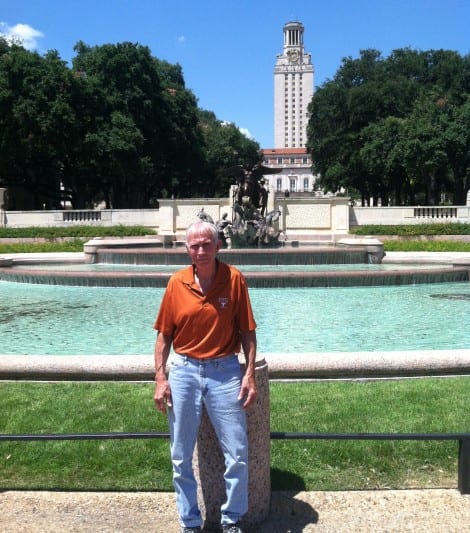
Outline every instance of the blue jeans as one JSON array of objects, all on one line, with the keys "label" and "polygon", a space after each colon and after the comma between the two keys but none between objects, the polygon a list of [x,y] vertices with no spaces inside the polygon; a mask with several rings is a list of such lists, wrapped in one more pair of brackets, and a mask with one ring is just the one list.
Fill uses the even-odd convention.
[{"label": "blue jeans", "polygon": [[225,472],[226,500],[221,509],[221,522],[228,524],[238,522],[248,509],[248,447],[245,412],[238,398],[241,384],[241,369],[236,355],[205,361],[174,354],[170,360],[169,371],[169,380],[172,396],[172,406],[168,411],[168,416],[170,431],[171,456],[173,468],[173,482],[176,494],[176,501],[181,524],[185,527],[195,527],[203,524],[197,502],[197,483],[193,474],[192,460],[201,418],[202,408],[204,404],[217,436],[225,459]]}]

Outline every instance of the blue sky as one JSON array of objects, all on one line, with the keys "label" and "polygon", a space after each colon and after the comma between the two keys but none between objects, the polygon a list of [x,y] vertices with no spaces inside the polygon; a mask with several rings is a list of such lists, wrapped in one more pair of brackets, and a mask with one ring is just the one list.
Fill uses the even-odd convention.
[{"label": "blue sky", "polygon": [[283,26],[286,22],[297,20],[305,25],[304,42],[306,51],[311,53],[315,69],[315,86],[319,87],[337,71],[343,57],[358,57],[360,49],[376,48],[386,56],[394,49],[408,47],[419,50],[440,49],[456,50],[462,55],[470,53],[470,0],[169,0],[0,0],[0,33],[7,36],[13,34],[22,38],[25,46],[42,54],[51,49],[56,49],[64,60],[70,61],[74,54],[73,47],[79,39],[91,46],[125,41],[136,42],[149,47],[155,57],[182,65],[187,87],[197,96],[200,107],[213,111],[219,119],[233,122],[267,149],[273,146],[273,73],[276,56],[282,52]]}]

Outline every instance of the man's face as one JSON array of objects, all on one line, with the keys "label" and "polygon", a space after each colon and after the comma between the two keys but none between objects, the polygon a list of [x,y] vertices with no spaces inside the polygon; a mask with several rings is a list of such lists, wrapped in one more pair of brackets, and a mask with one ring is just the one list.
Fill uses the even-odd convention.
[{"label": "man's face", "polygon": [[186,245],[188,253],[196,267],[201,268],[207,268],[208,266],[212,266],[220,246],[220,241],[214,242],[211,234],[197,234],[197,233],[190,236]]}]

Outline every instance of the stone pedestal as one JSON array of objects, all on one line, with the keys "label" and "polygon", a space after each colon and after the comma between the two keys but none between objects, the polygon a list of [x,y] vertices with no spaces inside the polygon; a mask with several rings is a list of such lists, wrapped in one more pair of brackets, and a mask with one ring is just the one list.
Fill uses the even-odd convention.
[{"label": "stone pedestal", "polygon": [[[256,403],[247,410],[247,427],[249,447],[249,509],[243,520],[244,525],[252,525],[262,522],[269,514],[271,490],[270,471],[270,419],[268,367],[266,361],[262,359],[256,363],[256,376],[258,391]],[[220,528],[220,508],[225,500],[225,486],[223,477],[224,469],[224,460],[214,431],[207,414],[204,410],[196,447],[194,462],[195,474],[199,488],[198,496],[200,509],[207,527]]]}]

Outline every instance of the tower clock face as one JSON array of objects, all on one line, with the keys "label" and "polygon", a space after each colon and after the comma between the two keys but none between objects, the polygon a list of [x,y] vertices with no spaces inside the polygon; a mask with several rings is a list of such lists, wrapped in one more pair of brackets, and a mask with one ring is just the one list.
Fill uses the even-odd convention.
[{"label": "tower clock face", "polygon": [[293,63],[294,63],[298,62],[299,58],[299,52],[296,50],[291,50],[288,52],[289,60]]}]

